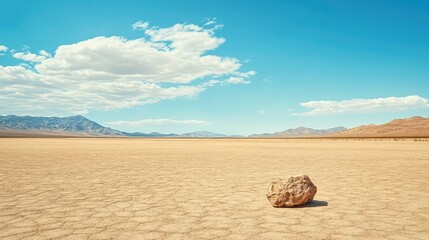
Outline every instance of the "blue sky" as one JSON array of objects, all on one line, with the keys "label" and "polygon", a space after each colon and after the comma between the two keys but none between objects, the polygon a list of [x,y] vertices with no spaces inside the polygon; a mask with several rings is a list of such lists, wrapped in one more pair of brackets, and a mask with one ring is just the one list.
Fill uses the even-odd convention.
[{"label": "blue sky", "polygon": [[80,114],[109,127],[127,131],[178,133],[202,130],[231,134],[246,134],[279,131],[300,126],[323,128],[339,126],[352,127],[363,124],[387,122],[392,119],[417,115],[429,117],[429,3],[425,1],[151,1],[19,1],[2,1],[2,10],[0,16],[0,114],[52,116],[64,116]]}]

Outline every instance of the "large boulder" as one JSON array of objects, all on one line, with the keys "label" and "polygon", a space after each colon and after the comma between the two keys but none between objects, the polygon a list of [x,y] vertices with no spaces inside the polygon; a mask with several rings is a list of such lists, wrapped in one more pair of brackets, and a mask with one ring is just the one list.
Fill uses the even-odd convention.
[{"label": "large boulder", "polygon": [[287,179],[275,179],[270,183],[268,188],[267,197],[273,207],[290,207],[303,205],[313,200],[314,197],[317,191],[317,187],[315,186],[307,175],[291,177]]}]

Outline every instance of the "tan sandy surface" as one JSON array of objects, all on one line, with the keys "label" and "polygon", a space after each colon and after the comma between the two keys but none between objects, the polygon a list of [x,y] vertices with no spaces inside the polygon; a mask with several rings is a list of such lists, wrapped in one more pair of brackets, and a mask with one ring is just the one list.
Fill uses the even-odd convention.
[{"label": "tan sandy surface", "polygon": [[[161,139],[157,140],[127,139],[0,139],[0,238],[11,239],[46,239],[51,238],[88,239],[164,239],[331,239],[429,239],[429,143],[409,141],[343,141],[299,140],[205,140]],[[308,174],[319,189],[314,202],[306,207],[298,208],[272,208],[265,196],[267,185],[272,178],[303,174]]]}]

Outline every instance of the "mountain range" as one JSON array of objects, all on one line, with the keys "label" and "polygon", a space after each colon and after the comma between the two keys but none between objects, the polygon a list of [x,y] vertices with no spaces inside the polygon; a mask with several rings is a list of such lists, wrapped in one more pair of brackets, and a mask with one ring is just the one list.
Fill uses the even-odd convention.
[{"label": "mountain range", "polygon": [[429,117],[425,118],[417,116],[403,119],[396,119],[384,124],[377,125],[375,124],[365,125],[346,130],[332,135],[332,136],[345,137],[429,137]]},{"label": "mountain range", "polygon": [[[148,133],[142,133],[138,132],[130,133],[120,131],[103,126],[80,115],[67,117],[43,117],[21,116],[10,115],[8,116],[0,116],[0,137],[46,137],[50,136],[79,137],[178,137],[201,138],[234,137],[244,137],[239,135],[227,135],[203,131],[199,131],[182,134],[164,134],[156,132]],[[338,127],[327,129],[316,129],[301,127],[273,133],[253,134],[247,137],[256,138],[283,138],[306,137],[429,137],[429,118],[417,117],[402,119],[396,119],[388,123],[379,125],[371,124],[348,129],[344,127]]]},{"label": "mountain range", "polygon": [[43,117],[21,116],[10,115],[8,116],[0,116],[0,136],[17,137],[35,137],[39,136],[44,137],[52,136],[79,137],[204,137],[208,137],[212,138],[217,137],[235,137],[204,131],[200,131],[182,134],[164,134],[156,132],[148,133],[143,133],[137,132],[129,133],[120,131],[103,126],[80,115],[67,117]]},{"label": "mountain range", "polygon": [[319,136],[326,135],[346,130],[348,128],[342,127],[338,127],[327,129],[315,129],[303,127],[297,127],[299,128],[289,129],[284,131],[272,133],[257,134],[253,134],[248,137],[265,137],[270,138],[293,137],[314,136]]},{"label": "mountain range", "polygon": [[20,116],[10,115],[8,116],[0,116],[0,135],[13,136],[87,136],[126,136],[127,134],[123,132],[105,127],[80,115],[67,117],[42,117]]},{"label": "mountain range", "polygon": [[135,132],[133,133],[126,133],[127,136],[134,137],[192,137],[208,138],[225,137],[237,137],[235,136],[227,135],[209,132],[207,131],[194,131],[196,132],[192,132],[183,134],[176,134],[172,133],[168,134],[163,134],[158,132],[146,133]]}]

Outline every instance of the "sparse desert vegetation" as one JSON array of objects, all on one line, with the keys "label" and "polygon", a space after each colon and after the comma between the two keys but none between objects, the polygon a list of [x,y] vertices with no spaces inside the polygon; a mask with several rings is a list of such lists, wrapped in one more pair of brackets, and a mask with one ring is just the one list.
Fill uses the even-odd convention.
[{"label": "sparse desert vegetation", "polygon": [[[112,138],[30,138],[26,139],[2,138],[0,142],[0,238],[11,239],[46,239],[50,238],[73,239],[158,239],[162,238],[181,239],[346,239],[427,239],[429,235],[429,208],[426,203],[429,196],[428,174],[429,164],[429,146],[427,141],[417,141],[404,139],[383,141],[304,139],[142,139]],[[266,197],[268,183],[274,178],[308,174],[317,186],[318,190],[313,202],[300,208],[273,208]]]}]

